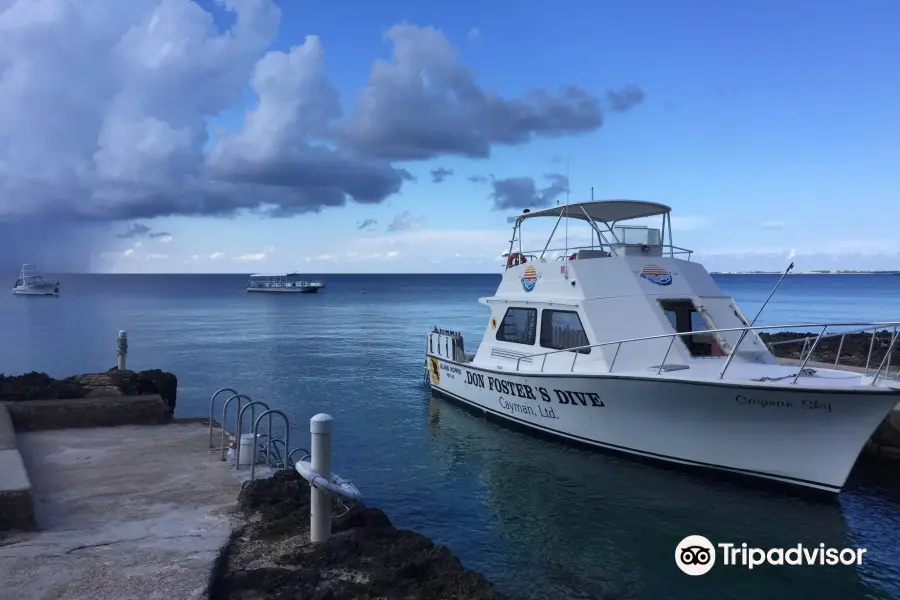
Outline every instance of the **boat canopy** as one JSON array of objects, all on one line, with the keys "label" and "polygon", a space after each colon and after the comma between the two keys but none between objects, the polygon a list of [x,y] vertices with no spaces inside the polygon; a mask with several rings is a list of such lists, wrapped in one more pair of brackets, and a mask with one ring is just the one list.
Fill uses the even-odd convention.
[{"label": "boat canopy", "polygon": [[556,206],[538,211],[522,213],[517,219],[517,224],[528,218],[549,216],[556,217],[562,217],[591,221],[609,223],[668,214],[672,209],[668,206],[653,202],[633,200],[597,200]]}]

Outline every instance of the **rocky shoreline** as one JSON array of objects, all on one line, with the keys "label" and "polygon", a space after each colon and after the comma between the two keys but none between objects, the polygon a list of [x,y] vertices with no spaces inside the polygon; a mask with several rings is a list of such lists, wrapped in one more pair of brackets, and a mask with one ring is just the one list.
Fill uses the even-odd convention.
[{"label": "rocky shoreline", "polygon": [[159,395],[167,404],[170,419],[174,412],[177,398],[177,377],[173,374],[157,369],[136,372],[127,370],[121,371],[114,367],[107,372],[77,375],[63,379],[54,379],[45,373],[35,372],[12,376],[6,376],[0,372],[0,402],[23,402],[37,400],[58,400],[104,398],[128,396]]},{"label": "rocky shoreline", "polygon": [[[824,337],[820,340],[812,354],[811,361],[834,364],[839,348],[840,352],[839,366],[865,367],[871,343],[872,354],[869,364],[870,369],[878,369],[891,343],[892,331],[885,331],[876,332],[874,344],[872,342],[872,332],[847,334],[841,346],[841,336]],[[764,343],[771,344],[770,348],[776,357],[797,360],[801,360],[801,354],[804,350],[803,338],[816,338],[818,332],[778,332],[759,334]],[[900,340],[898,340],[891,353],[891,362],[892,368],[900,367]],[[799,340],[792,343],[783,343],[791,340]]]},{"label": "rocky shoreline", "polygon": [[358,505],[333,521],[333,536],[326,542],[315,545],[309,542],[310,500],[309,485],[295,471],[279,471],[274,476],[245,483],[238,498],[239,510],[234,534],[222,553],[213,574],[208,595],[210,600],[361,600],[394,598],[408,600],[499,600],[506,599],[483,576],[465,568],[447,548],[438,546],[422,535],[394,527],[383,511]]}]

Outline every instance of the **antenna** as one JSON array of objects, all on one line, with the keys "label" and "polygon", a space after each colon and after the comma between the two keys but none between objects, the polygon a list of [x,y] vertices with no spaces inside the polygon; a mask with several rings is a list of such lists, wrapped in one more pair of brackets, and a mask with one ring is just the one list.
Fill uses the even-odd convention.
[{"label": "antenna", "polygon": [[569,157],[567,154],[566,163],[567,161],[566,176],[567,183],[566,196],[566,205],[564,211],[564,215],[566,219],[565,230],[565,247],[566,247],[564,260],[567,260],[568,254],[568,214],[567,214],[569,202],[570,184],[569,175],[570,171],[569,164]]},{"label": "antenna", "polygon": [[794,263],[791,262],[774,287],[753,319],[741,333],[737,342],[729,355],[727,360],[720,374],[720,379],[722,378],[737,350],[747,334],[754,325],[771,298],[780,286],[785,277],[794,267]]},{"label": "antenna", "polygon": [[753,326],[766,306],[773,295],[781,284],[786,275],[792,270],[794,266],[794,262],[791,262],[768,296],[763,304],[754,318],[750,323],[750,326]]}]

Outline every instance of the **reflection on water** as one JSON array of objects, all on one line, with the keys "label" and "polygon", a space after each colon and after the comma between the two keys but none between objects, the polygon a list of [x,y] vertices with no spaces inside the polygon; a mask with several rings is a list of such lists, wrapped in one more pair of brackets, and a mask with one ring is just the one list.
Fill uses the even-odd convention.
[{"label": "reflection on water", "polygon": [[[879,558],[877,539],[854,530],[847,522],[865,506],[853,506],[855,495],[849,491],[847,502],[811,500],[716,480],[714,476],[687,474],[559,444],[498,426],[444,401],[427,396],[430,437],[451,471],[479,464],[477,475],[483,488],[494,532],[503,542],[504,556],[497,559],[522,571],[515,592],[523,598],[742,598],[890,598],[889,587],[898,592],[896,573],[887,565],[855,567],[760,567],[753,569],[717,566],[703,577],[689,577],[677,569],[674,560],[675,545],[687,535],[700,534],[715,542],[731,542],[764,548],[797,546],[853,547],[874,541],[865,559]],[[897,521],[897,501],[890,503],[889,518]],[[477,567],[490,572],[495,566],[487,564]]]}]

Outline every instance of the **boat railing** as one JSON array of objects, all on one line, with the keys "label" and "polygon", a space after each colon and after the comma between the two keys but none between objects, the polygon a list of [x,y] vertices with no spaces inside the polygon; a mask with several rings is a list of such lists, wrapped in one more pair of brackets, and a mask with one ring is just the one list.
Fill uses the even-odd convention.
[{"label": "boat railing", "polygon": [[[738,341],[729,354],[719,375],[719,379],[723,379],[741,344],[749,332],[773,331],[784,332],[788,330],[807,329],[820,329],[817,335],[789,340],[784,343],[798,343],[807,339],[804,348],[805,354],[801,353],[799,368],[791,383],[795,384],[808,365],[821,340],[840,336],[841,340],[834,363],[834,368],[839,368],[839,360],[846,336],[872,331],[863,375],[869,375],[870,369],[874,367],[873,360],[884,344],[876,348],[875,342],[879,333],[890,336],[885,350],[872,377],[871,385],[875,386],[879,379],[900,379],[900,371],[896,377],[890,377],[892,354],[900,336],[900,322],[876,322],[872,323],[848,322],[751,326],[671,333],[604,342],[595,344],[554,350],[518,357],[516,361],[516,371],[520,370],[522,360],[542,357],[540,372],[543,372],[546,362],[546,357],[564,352],[573,352],[573,357],[570,371],[574,371],[576,362],[581,350],[611,346],[617,346],[607,372],[612,373],[622,345],[651,340],[670,340],[662,360],[657,369],[657,375],[662,372],[675,340],[686,336],[736,332],[741,333]],[[850,331],[842,331],[827,335],[828,328],[857,328]],[[768,345],[772,346],[783,343],[779,341]]]},{"label": "boat railing", "polygon": [[[514,252],[514,254],[519,254],[524,256],[532,262],[539,262],[546,253],[557,252],[564,253],[554,259],[558,262],[566,260],[571,256],[571,253],[581,250],[587,250],[610,251],[611,255],[616,256],[615,250],[612,246],[640,246],[643,244],[621,244],[603,245],[593,244],[595,245],[572,246],[557,248],[549,248],[538,250],[522,250]],[[661,248],[662,257],[687,257],[684,259],[689,261],[693,252],[692,250],[672,245],[655,245],[655,247]],[[505,252],[500,256],[505,257],[509,255],[509,252]]]}]

